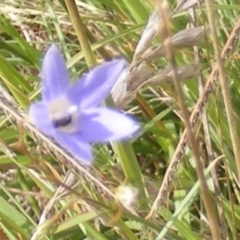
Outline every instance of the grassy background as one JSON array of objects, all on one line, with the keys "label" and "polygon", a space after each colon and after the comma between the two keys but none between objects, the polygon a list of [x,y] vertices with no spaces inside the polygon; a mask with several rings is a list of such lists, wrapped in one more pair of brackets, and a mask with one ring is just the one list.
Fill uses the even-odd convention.
[{"label": "grassy background", "polygon": [[[240,180],[239,125],[240,117],[240,86],[238,36],[240,27],[239,16],[239,3],[235,0],[228,1],[218,0],[213,3],[209,1],[183,1],[179,6],[177,1],[164,2],[151,0],[120,0],[116,1],[104,0],[95,1],[49,0],[30,1],[18,0],[7,1],[1,0],[0,7],[0,239],[99,239],[175,239],[240,239],[240,197],[239,192]],[[53,41],[58,44],[64,55],[73,81],[97,64],[118,57],[125,57],[130,64],[127,74],[113,89],[112,96],[116,106],[130,113],[142,123],[142,132],[129,143],[112,143],[105,145],[94,145],[95,160],[93,166],[87,169],[80,165],[67,153],[42,135],[33,127],[29,126],[26,114],[30,104],[40,98],[40,81],[39,74],[43,53]],[[189,117],[190,113],[198,110],[197,106],[202,106],[202,112],[197,120]],[[189,144],[185,144],[182,150],[177,147],[187,134],[189,138]],[[126,205],[120,203],[122,198],[130,199],[132,204]],[[224,54],[224,62],[220,56],[224,46],[228,54]],[[201,90],[207,82],[213,82],[208,89]],[[202,98],[202,91],[208,92],[209,97]],[[215,66],[214,78],[210,77]],[[207,104],[200,104],[203,98]],[[181,32],[191,27],[191,31]],[[168,165],[172,171],[169,175]]]}]

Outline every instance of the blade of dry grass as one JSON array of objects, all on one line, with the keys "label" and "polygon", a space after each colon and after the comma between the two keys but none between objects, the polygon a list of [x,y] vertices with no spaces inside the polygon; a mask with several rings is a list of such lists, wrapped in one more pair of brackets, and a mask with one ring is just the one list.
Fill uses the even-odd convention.
[{"label": "blade of dry grass", "polygon": [[[167,170],[163,181],[161,187],[148,215],[148,218],[152,218],[163,204],[167,196],[172,181],[177,170],[178,166],[180,162],[186,146],[187,146],[187,141],[186,139],[187,133],[186,129],[185,129],[177,146],[170,163]],[[193,111],[192,112],[190,117],[190,121],[192,126],[192,128],[196,127],[199,120],[208,100],[209,96],[212,92],[214,88],[217,81],[218,71],[218,65],[215,65],[206,83]],[[221,57],[224,59],[228,58],[229,56],[235,41],[236,41],[236,33],[237,35],[240,28],[240,17],[234,27],[221,53]]]}]

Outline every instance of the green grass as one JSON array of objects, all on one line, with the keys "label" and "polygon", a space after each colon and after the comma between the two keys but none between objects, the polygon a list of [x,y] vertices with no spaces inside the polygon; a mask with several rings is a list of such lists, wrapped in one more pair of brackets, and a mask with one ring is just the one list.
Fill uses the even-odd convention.
[{"label": "green grass", "polygon": [[[237,23],[240,29],[238,0],[227,1],[219,0],[213,4],[207,2],[186,7],[188,2],[175,12],[176,0],[156,6],[157,1],[125,0],[74,1],[70,0],[46,1],[2,0],[0,7],[0,239],[36,239],[56,240],[63,239],[115,239],[143,240],[162,239],[184,240],[193,239],[232,239],[236,240],[240,238],[240,197],[239,192],[240,170],[239,138],[240,104],[240,66],[238,32],[230,34]],[[113,104],[136,117],[142,125],[141,132],[129,142],[93,145],[95,156],[93,166],[89,168],[80,165],[67,153],[28,124],[27,110],[32,103],[40,98],[40,71],[43,54],[53,41],[58,44],[65,57],[72,81],[102,61],[122,57],[126,58],[131,65],[125,79],[112,90],[112,96],[108,99],[107,104]],[[210,78],[212,70],[218,64],[217,75],[201,116],[197,118],[197,125],[189,115],[196,110],[196,104],[201,98],[201,90]],[[171,42],[165,40],[185,29],[194,26],[210,27],[206,33],[203,29],[198,37],[194,35],[195,31],[182,33],[178,39]],[[124,207],[119,201],[127,195],[126,190],[133,191],[132,204]],[[227,42],[229,53],[222,65],[219,55]],[[187,134],[190,140],[182,150],[178,148],[179,144]],[[154,24],[147,24],[149,16],[155,12]],[[162,45],[162,53],[156,52]],[[235,34],[232,42],[227,41]],[[174,162],[176,168],[170,168]],[[169,175],[168,167],[172,170]]]}]

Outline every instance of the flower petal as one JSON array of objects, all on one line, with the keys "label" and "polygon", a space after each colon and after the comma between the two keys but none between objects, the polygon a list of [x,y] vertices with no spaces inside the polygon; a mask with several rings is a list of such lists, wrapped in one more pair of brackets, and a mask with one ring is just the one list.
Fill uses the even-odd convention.
[{"label": "flower petal", "polygon": [[125,67],[126,67],[127,63],[125,60],[121,59],[122,60],[116,60],[109,62],[104,63],[91,70],[88,74],[84,76],[75,83],[68,91],[67,95],[71,102],[76,103],[81,103],[81,108],[85,109],[91,107],[96,107],[109,95],[112,88],[116,82]]},{"label": "flower petal", "polygon": [[38,129],[46,135],[51,136],[53,136],[54,130],[52,126],[50,117],[49,116],[47,107],[45,103],[43,102],[40,102],[33,104],[30,106],[29,113],[30,119],[31,121],[37,128]]},{"label": "flower petal", "polygon": [[90,142],[104,142],[112,140],[123,140],[128,138],[139,130],[139,125],[133,120],[129,117],[122,113],[106,108],[97,108],[89,110],[87,114],[82,114],[80,123],[82,130],[82,138]]},{"label": "flower petal", "polygon": [[81,162],[81,163],[90,165],[93,159],[93,158],[90,144],[86,142],[82,141],[81,136],[80,136],[77,134],[66,134],[62,132],[58,131],[56,131],[55,134],[55,140],[61,145],[78,160]]},{"label": "flower petal", "polygon": [[42,92],[43,100],[49,102],[59,97],[66,92],[69,85],[69,77],[64,60],[56,45],[53,44],[48,50],[43,60],[42,71],[41,70],[42,80]]}]

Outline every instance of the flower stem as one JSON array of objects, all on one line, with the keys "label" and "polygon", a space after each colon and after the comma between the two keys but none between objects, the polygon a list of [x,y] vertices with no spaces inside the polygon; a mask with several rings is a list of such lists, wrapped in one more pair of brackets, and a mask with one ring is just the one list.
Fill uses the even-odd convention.
[{"label": "flower stem", "polygon": [[72,22],[78,38],[80,44],[87,64],[89,68],[90,68],[96,65],[96,62],[94,58],[92,50],[89,44],[88,39],[86,35],[86,29],[83,23],[79,13],[76,5],[75,0],[65,0],[65,3],[67,7],[69,14],[69,16]]},{"label": "flower stem", "polygon": [[133,149],[130,143],[128,142],[120,142],[116,143],[112,143],[112,148],[113,146],[114,151],[117,155],[123,170],[124,174],[126,178],[125,182],[130,185],[138,189],[139,193],[139,196],[145,196],[145,192],[144,188],[143,179],[139,165]]}]

